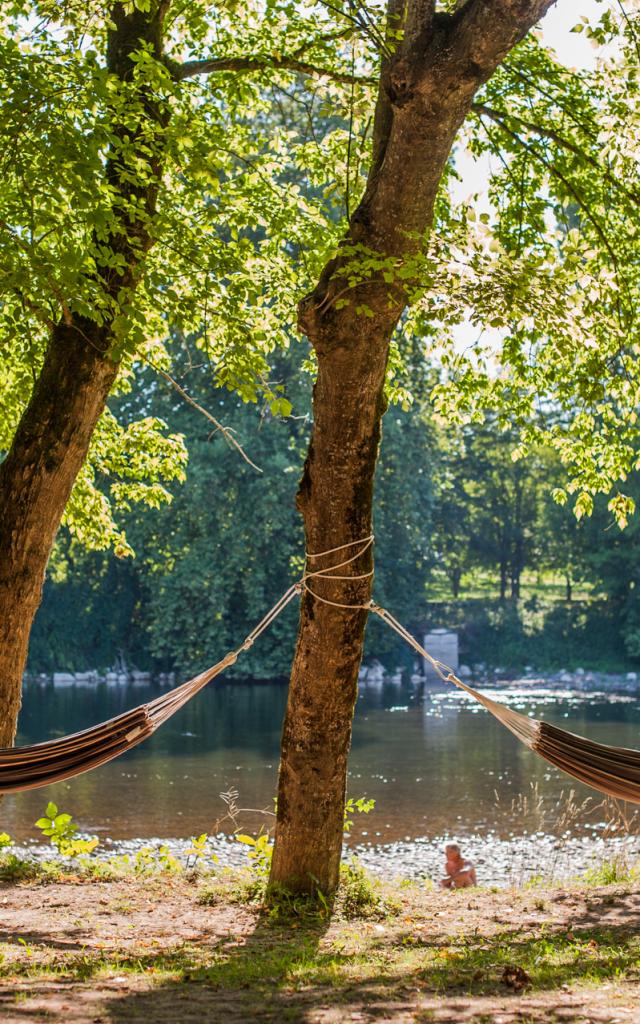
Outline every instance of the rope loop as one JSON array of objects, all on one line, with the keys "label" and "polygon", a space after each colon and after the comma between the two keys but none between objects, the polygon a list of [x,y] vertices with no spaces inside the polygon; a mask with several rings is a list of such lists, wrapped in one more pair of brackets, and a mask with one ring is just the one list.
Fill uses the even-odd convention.
[{"label": "rope loop", "polygon": [[322,569],[317,569],[305,572],[299,583],[300,590],[305,590],[316,600],[333,607],[349,610],[366,610],[370,609],[370,603],[362,604],[348,604],[330,600],[319,595],[309,587],[307,580],[316,578],[331,581],[355,581],[369,579],[373,576],[373,569],[363,573],[350,575],[337,573],[337,571],[351,564],[364,554],[373,545],[375,535],[371,534],[363,538],[316,553],[305,552],[306,561],[319,558],[342,551],[346,551],[356,546],[360,549],[354,554],[338,563]]},{"label": "rope loop", "polygon": [[345,550],[356,545],[366,545],[366,547],[370,546],[375,539],[374,534],[367,535],[367,537],[352,541],[324,551],[316,553],[305,552],[306,559],[314,558],[318,558],[344,550]]}]

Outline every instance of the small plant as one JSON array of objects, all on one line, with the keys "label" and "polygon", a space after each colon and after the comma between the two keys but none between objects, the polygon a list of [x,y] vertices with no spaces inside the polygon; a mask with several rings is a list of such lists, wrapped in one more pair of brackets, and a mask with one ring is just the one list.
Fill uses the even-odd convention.
[{"label": "small plant", "polygon": [[624,882],[628,883],[637,879],[639,872],[638,866],[631,866],[624,852],[610,860],[605,860],[597,867],[586,871],[582,877],[583,881],[590,885],[601,886]]},{"label": "small plant", "polygon": [[225,868],[200,888],[197,895],[197,901],[203,905],[212,906],[220,904],[259,905],[263,903],[266,891],[267,878],[258,876],[253,870],[247,868],[237,869]]},{"label": "small plant", "polygon": [[55,803],[49,802],[45,811],[45,816],[37,820],[35,824],[50,841],[62,856],[74,857],[93,852],[99,844],[98,837],[87,839],[77,838],[78,829],[70,814],[58,812],[58,808]]},{"label": "small plant", "polygon": [[357,813],[369,814],[374,809],[375,805],[375,799],[357,798],[348,798],[345,803],[343,832],[348,835],[354,823],[350,815]]},{"label": "small plant", "polygon": [[[186,865],[187,869],[196,868],[202,861],[205,857],[207,853],[206,847],[208,839],[208,833],[203,833],[197,837],[191,837],[190,841],[191,845],[186,849],[187,860]],[[216,862],[218,858],[214,854],[212,859]]]},{"label": "small plant", "polygon": [[267,906],[269,919],[273,922],[286,922],[294,919],[299,921],[314,922],[329,917],[332,909],[332,903],[317,886],[312,893],[302,893],[292,892],[280,884],[271,884],[267,892]]},{"label": "small plant", "polygon": [[183,870],[180,862],[170,851],[166,845],[162,845],[156,850],[148,846],[143,847],[136,851],[132,859],[125,855],[121,858],[125,865],[130,864],[135,874],[146,875],[162,871],[177,873]]},{"label": "small plant", "polygon": [[336,904],[336,908],[347,919],[367,917],[381,917],[386,916],[387,908],[380,892],[380,883],[370,877],[356,857],[352,857],[348,863],[341,866],[340,875],[340,885]]},{"label": "small plant", "polygon": [[0,881],[13,883],[24,882],[51,882],[60,880],[63,874],[59,862],[37,860],[32,857],[24,857],[12,852],[10,853],[5,852],[0,857]]},{"label": "small plant", "polygon": [[236,836],[236,840],[250,847],[247,855],[250,861],[250,868],[262,877],[267,877],[270,870],[273,851],[273,846],[268,833],[262,832],[255,838],[242,833]]}]

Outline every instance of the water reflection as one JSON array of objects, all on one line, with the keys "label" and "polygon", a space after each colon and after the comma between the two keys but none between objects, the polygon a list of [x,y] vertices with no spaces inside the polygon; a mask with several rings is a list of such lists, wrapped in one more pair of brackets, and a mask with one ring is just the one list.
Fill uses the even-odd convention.
[{"label": "water reflection", "polygon": [[[376,811],[355,821],[353,842],[378,842],[448,833],[489,832],[502,837],[542,828],[553,831],[553,802],[574,788],[578,802],[591,794],[521,746],[509,732],[458,690],[422,689],[408,684],[363,688],[357,705],[349,783],[349,795],[375,797]],[[49,798],[71,812],[86,829],[107,832],[113,838],[185,836],[211,830],[226,809],[218,794],[234,786],[240,791],[240,806],[271,809],[275,790],[280,732],[286,699],[285,686],[227,684],[205,690],[147,742],[111,764],[67,783],[6,798],[0,806],[0,828],[21,839],[34,835],[32,824]],[[637,746],[640,700],[627,696],[505,689],[492,694],[526,714],[532,714],[599,741],[632,747]],[[26,689],[18,742],[35,742],[81,729],[151,698],[158,692],[151,687],[43,687],[31,684]],[[533,782],[546,807],[545,821],[529,807],[511,806],[518,794],[528,793]],[[584,809],[576,827],[586,829],[598,814]],[[244,817],[243,828],[259,828],[262,818],[255,814]]]}]

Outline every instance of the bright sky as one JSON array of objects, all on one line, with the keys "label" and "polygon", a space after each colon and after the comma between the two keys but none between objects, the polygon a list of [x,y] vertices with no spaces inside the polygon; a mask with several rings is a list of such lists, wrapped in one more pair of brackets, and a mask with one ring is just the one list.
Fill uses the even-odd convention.
[{"label": "bright sky", "polygon": [[[569,67],[578,69],[591,67],[597,58],[603,56],[603,50],[594,48],[584,33],[574,33],[570,31],[579,21],[583,15],[593,21],[598,20],[607,7],[615,7],[615,0],[582,0],[578,3],[573,0],[558,0],[555,5],[540,24],[544,44],[554,49],[561,61]],[[456,199],[465,200],[475,193],[483,194],[488,174],[488,157],[475,162],[469,155],[460,152],[456,164],[463,179],[459,184],[453,186],[453,192]],[[486,206],[481,200],[479,206]]]},{"label": "bright sky", "polygon": [[[561,61],[569,67],[579,69],[591,67],[599,56],[603,56],[603,48],[594,48],[584,33],[574,33],[570,31],[584,16],[596,22],[605,10],[616,5],[614,0],[560,0],[556,4],[540,24],[545,45],[553,48]],[[490,173],[491,159],[488,154],[476,161],[465,151],[459,151],[456,160],[456,168],[462,176],[462,180],[456,183],[452,182],[452,192],[456,200],[467,200],[474,194],[478,195],[477,209],[491,210],[486,193],[486,184]],[[456,346],[462,351],[474,346],[479,334],[478,328],[466,322],[456,329]],[[502,332],[489,329],[482,331],[483,342],[495,339],[496,348],[501,344]]]}]

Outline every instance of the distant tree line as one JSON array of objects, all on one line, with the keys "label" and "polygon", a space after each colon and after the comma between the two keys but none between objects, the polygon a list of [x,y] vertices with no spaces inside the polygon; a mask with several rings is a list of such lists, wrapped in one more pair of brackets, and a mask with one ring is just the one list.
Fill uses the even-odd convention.
[{"label": "distant tree line", "polygon": [[[60,533],[33,634],[29,667],[31,672],[108,667],[121,662],[141,668],[182,673],[206,665],[236,644],[302,569],[303,541],[294,499],[310,428],[307,391],[300,379],[301,348],[295,347],[274,361],[274,382],[286,389],[294,409],[286,418],[244,403],[226,389],[213,389],[207,366],[199,364],[186,341],[174,342],[180,381],[190,396],[235,432],[261,473],[242,460],[201,413],[157,375],[144,375],[129,394],[113,399],[120,420],[157,417],[185,436],[189,454],[186,483],[173,485],[173,502],[149,511],[132,504],[121,524],[136,556],[119,558],[111,551],[88,551],[67,532]],[[588,519],[578,521],[571,509],[557,505],[551,494],[563,476],[555,455],[542,448],[514,461],[517,437],[492,421],[455,428],[436,420],[417,387],[418,409],[409,414],[394,404],[385,415],[376,513],[376,599],[415,629],[448,623],[461,629],[479,660],[536,660],[536,643],[525,643],[529,621],[547,619],[547,632],[556,636],[552,657],[562,660],[570,634],[593,633],[592,619],[604,627],[597,630],[604,660],[640,657],[640,607],[636,588],[640,567],[640,544],[636,519],[620,532],[603,500]],[[295,625],[295,610],[288,611],[235,670],[236,675],[270,678],[286,675]],[[400,656],[393,637],[375,620],[368,629],[369,654]],[[590,601],[574,601],[577,589]],[[523,599],[523,576],[529,583]]]}]

